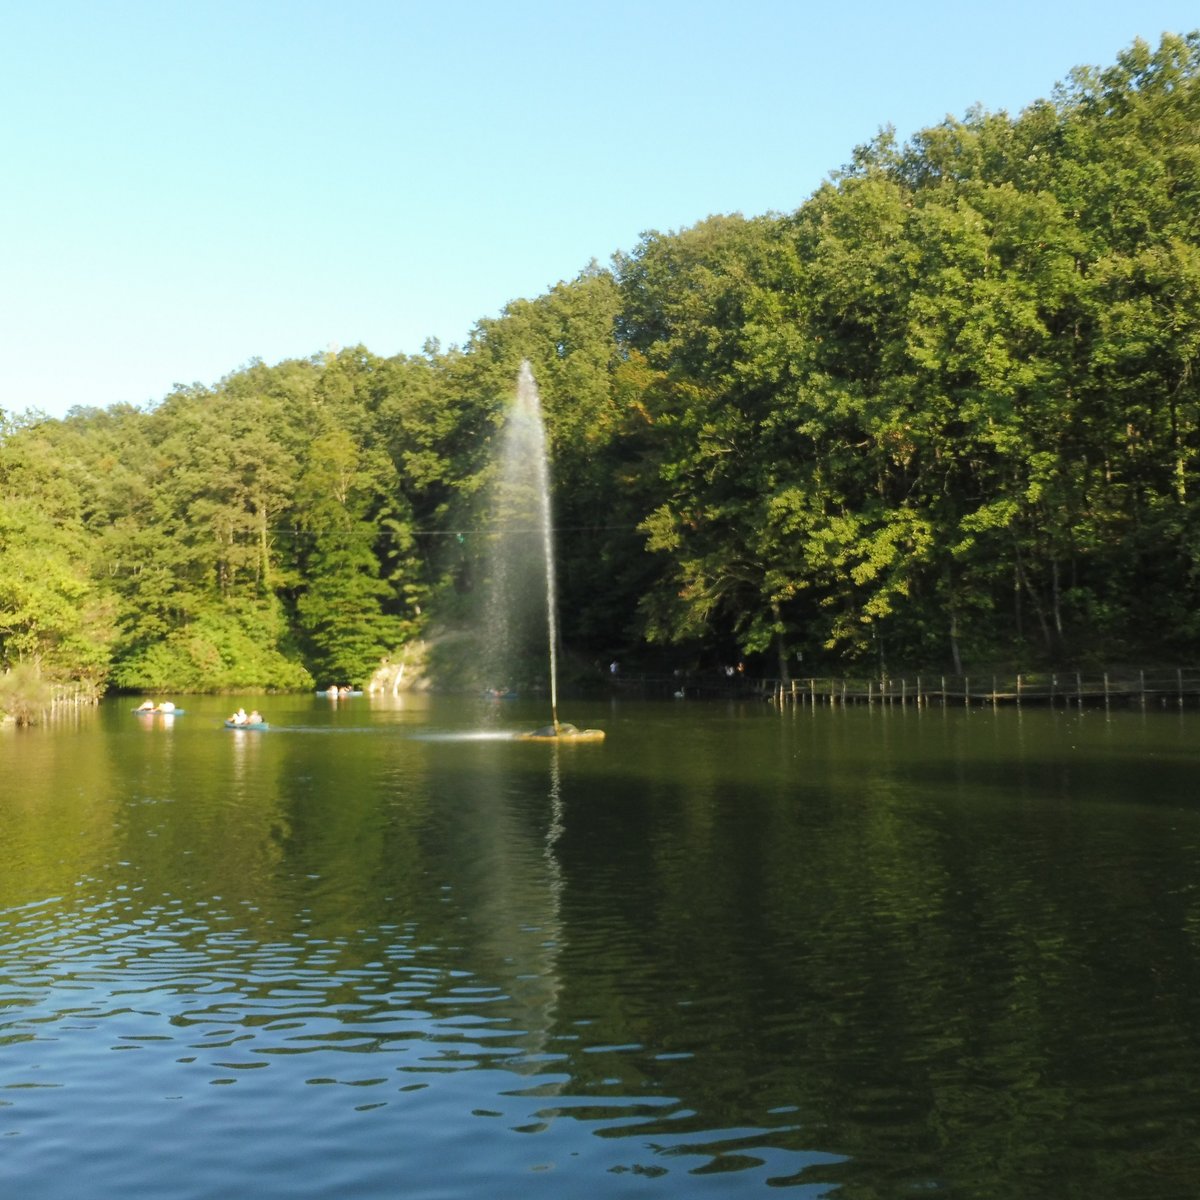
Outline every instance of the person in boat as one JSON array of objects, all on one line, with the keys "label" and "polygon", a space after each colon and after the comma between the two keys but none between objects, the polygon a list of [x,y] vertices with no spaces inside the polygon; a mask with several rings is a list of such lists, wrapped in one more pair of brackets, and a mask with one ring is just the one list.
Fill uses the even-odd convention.
[{"label": "person in boat", "polygon": [[157,710],[165,714],[174,714],[176,707],[174,703],[168,700],[161,703]]},{"label": "person in boat", "polygon": [[248,716],[243,708],[238,708],[228,719],[230,723],[237,725],[243,725],[248,723]]},{"label": "person in boat", "polygon": [[255,709],[250,712],[247,719],[247,724],[263,724],[263,718],[260,712]]},{"label": "person in boat", "polygon": [[154,702],[148,699],[145,700],[138,706],[136,711],[149,712],[154,710]]}]

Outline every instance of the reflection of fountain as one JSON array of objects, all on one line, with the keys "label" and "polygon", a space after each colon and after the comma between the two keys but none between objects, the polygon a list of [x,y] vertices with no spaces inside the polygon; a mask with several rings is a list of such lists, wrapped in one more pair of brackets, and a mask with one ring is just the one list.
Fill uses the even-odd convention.
[{"label": "reflection of fountain", "polygon": [[[470,1013],[473,996],[487,995],[495,1044],[508,1047],[501,1060],[506,1069],[539,1079],[539,1094],[553,1094],[556,1084],[545,1076],[548,1054],[554,1053],[562,985],[560,961],[566,946],[566,929],[562,909],[566,883],[559,845],[564,832],[564,791],[560,758],[567,751],[551,750],[548,765],[527,761],[530,771],[515,774],[511,751],[495,741],[482,743],[472,755],[456,754],[447,759],[456,782],[449,794],[455,807],[450,819],[455,833],[452,854],[438,866],[456,923],[445,931],[459,950],[466,944],[465,956],[454,960],[460,971],[459,985],[465,988],[465,1013]],[[436,931],[426,938],[431,944],[439,941]]]},{"label": "reflection of fountain", "polygon": [[489,624],[493,668],[499,660],[508,664],[527,654],[536,640],[535,629],[539,612],[544,612],[549,654],[551,724],[524,736],[532,740],[603,740],[601,730],[581,730],[559,722],[557,708],[557,604],[548,460],[539,393],[527,360],[520,367],[515,401],[509,412],[502,444],[501,471],[496,490],[496,533],[492,575],[494,592]]},{"label": "reflection of fountain", "polygon": [[561,790],[561,776],[558,756],[554,755],[551,760],[550,788],[549,797],[551,806],[550,813],[550,821],[546,833],[544,857],[549,867],[552,880],[551,888],[556,900],[562,888],[562,871],[557,859],[556,845],[564,830]]}]

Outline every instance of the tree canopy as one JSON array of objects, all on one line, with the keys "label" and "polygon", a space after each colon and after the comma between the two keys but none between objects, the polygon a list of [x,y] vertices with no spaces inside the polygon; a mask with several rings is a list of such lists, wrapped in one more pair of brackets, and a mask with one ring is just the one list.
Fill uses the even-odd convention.
[{"label": "tree canopy", "polygon": [[270,366],[253,361],[210,388],[180,388],[152,407],[76,408],[63,420],[0,414],[0,669],[32,664],[49,677],[131,688],[296,687],[365,680],[380,659],[429,629],[470,623],[487,562],[485,498],[498,427],[521,360],[529,359],[541,392],[553,459],[562,640],[583,662],[670,654],[694,664],[757,657],[768,675],[799,653],[815,668],[1061,664],[1193,654],[1200,627],[1200,34],[1135,43],[1108,69],[1077,69],[1055,93],[1015,116],[976,110],[921,132],[903,146],[885,130],[792,213],[713,216],[686,230],[645,233],[636,247],[478,323],[466,345],[381,360],[362,346]]}]

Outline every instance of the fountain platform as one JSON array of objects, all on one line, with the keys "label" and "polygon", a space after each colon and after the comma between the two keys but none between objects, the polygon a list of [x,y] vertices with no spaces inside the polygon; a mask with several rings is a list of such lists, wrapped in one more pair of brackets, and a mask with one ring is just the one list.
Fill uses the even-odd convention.
[{"label": "fountain platform", "polygon": [[524,734],[517,735],[518,740],[551,743],[602,742],[605,737],[605,731],[597,729],[587,729],[581,730],[570,724],[555,723]]}]

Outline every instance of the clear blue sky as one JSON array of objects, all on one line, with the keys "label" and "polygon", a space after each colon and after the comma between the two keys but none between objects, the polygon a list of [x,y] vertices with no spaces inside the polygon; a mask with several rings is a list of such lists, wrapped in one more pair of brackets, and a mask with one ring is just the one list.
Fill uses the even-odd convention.
[{"label": "clear blue sky", "polygon": [[1010,0],[1005,6],[949,0],[596,0],[0,0],[0,171],[0,410],[63,413],[72,405],[159,401],[176,382],[212,384],[256,356],[270,363],[361,342],[378,355],[419,352],[427,336],[462,344],[475,322],[637,244],[642,231],[686,228],[713,213],[791,211],[885,124],[904,137],[977,104],[1015,114],[1081,65],[1109,66],[1133,40],[1200,27],[1197,0]]}]

